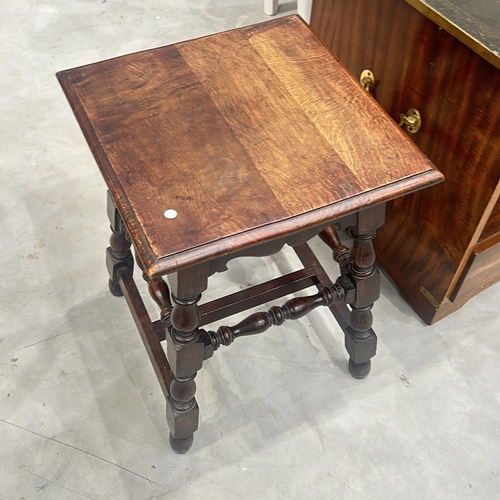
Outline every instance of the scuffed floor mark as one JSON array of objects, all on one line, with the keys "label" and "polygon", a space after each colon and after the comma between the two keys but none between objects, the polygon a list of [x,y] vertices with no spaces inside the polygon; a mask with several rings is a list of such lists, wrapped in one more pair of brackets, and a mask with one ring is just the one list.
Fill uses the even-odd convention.
[{"label": "scuffed floor mark", "polygon": [[[58,473],[54,476],[52,480],[47,479],[43,478],[46,482],[42,485],[37,488],[37,490],[42,492],[43,493],[44,493],[49,490],[52,485],[55,484],[59,486],[60,486],[60,484],[55,482],[61,477],[61,476],[66,469],[67,467],[67,463],[66,466],[60,469]],[[26,472],[30,472],[26,470],[25,468]]]},{"label": "scuffed floor mark", "polygon": [[40,434],[36,432],[13,423],[0,418],[0,422],[30,433],[39,437],[44,438],[51,441],[75,450],[97,459],[114,466],[153,484],[160,486],[159,484],[152,481],[147,477],[143,476],[124,467],[111,461],[82,449],[71,445],[50,437]]},{"label": "scuffed floor mark", "polygon": [[50,486],[55,485],[66,490],[88,499],[93,500],[97,500],[96,498],[87,495],[83,493],[69,488],[57,482],[57,480],[61,475],[64,471],[60,471],[51,481],[43,476],[37,474],[22,467],[19,468],[30,474],[47,482],[47,483],[37,488],[42,494],[48,490]]},{"label": "scuffed floor mark", "polygon": [[76,329],[72,329],[67,331],[66,331],[56,335],[49,337],[23,347],[16,349],[19,351],[33,346],[49,340],[53,339],[71,332],[75,330]]}]

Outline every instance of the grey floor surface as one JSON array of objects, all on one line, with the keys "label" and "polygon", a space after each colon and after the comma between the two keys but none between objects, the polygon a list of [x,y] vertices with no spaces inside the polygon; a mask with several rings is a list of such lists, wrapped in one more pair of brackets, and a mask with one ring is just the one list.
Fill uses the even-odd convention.
[{"label": "grey floor surface", "polygon": [[[497,284],[433,327],[425,327],[386,280],[374,313],[380,347],[369,379],[359,382],[348,376],[342,334],[324,310],[252,339],[242,339],[216,353],[197,378],[201,423],[191,453],[180,457],[169,450],[163,396],[125,302],[108,294],[104,252],[108,239],[104,183],[54,75],[55,71],[264,20],[261,0],[122,0],[1,0],[0,5],[0,189],[1,264],[0,299],[0,499],[311,499],[500,499],[500,399],[499,395],[500,317],[500,288]],[[234,261],[227,273],[211,279],[208,299],[230,288],[236,290],[289,269],[296,264],[287,252],[270,258]],[[327,250],[314,241],[328,270],[336,275]],[[280,14],[293,13],[293,2],[282,6]]]}]

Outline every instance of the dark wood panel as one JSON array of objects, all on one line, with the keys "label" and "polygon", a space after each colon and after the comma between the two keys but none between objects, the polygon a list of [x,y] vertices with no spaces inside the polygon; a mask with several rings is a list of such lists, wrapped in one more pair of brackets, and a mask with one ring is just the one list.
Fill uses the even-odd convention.
[{"label": "dark wood panel", "polygon": [[455,37],[500,70],[500,2],[495,0],[405,0],[420,12],[444,28]]},{"label": "dark wood panel", "polygon": [[374,96],[396,121],[400,114],[413,107],[420,110],[423,122],[421,131],[411,137],[445,175],[446,181],[441,185],[396,201],[389,206],[386,224],[376,239],[379,261],[391,276],[403,295],[409,295],[408,286],[418,291],[422,286],[439,302],[445,302],[452,292],[492,209],[491,200],[500,177],[499,159],[500,101],[497,96],[500,85],[500,72],[441,28],[415,10],[403,0],[316,0],[313,6],[311,26],[346,66],[357,76],[366,68],[373,70],[376,80]]}]

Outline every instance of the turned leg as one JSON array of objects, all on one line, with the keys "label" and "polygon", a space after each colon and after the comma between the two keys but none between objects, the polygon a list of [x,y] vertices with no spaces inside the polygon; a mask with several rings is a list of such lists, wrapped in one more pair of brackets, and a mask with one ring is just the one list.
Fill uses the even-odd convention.
[{"label": "turned leg", "polygon": [[348,268],[348,273],[356,288],[355,300],[350,305],[351,309],[350,316],[350,328],[346,335],[346,348],[350,356],[349,363],[349,370],[352,376],[359,379],[365,378],[369,374],[371,367],[371,358],[375,355],[377,340],[375,333],[372,329],[373,319],[371,308],[380,295],[380,274],[375,265],[375,253],[373,242],[377,229],[384,223],[385,205],[381,205],[358,213],[358,224],[350,230],[353,241]]},{"label": "turned leg", "polygon": [[107,211],[110,222],[110,226],[112,233],[110,239],[110,247],[107,248],[106,257],[106,262],[110,278],[108,284],[110,292],[115,296],[123,296],[118,280],[117,273],[120,268],[127,267],[131,274],[133,273],[134,262],[131,250],[131,243],[127,238],[126,228],[121,217],[109,192],[108,191],[107,202]]},{"label": "turned leg", "polygon": [[201,370],[204,354],[204,344],[201,338],[199,328],[200,316],[198,305],[202,292],[207,289],[208,271],[208,265],[200,264],[169,276],[169,282],[171,286],[173,307],[170,317],[171,324],[166,335],[167,345],[167,358],[170,365],[172,380],[170,387],[170,394],[167,399],[167,419],[170,429],[170,443],[173,450],[178,453],[186,453],[191,447],[193,440],[193,434],[198,428],[199,409],[195,397],[196,387],[195,378],[197,371]]},{"label": "turned leg", "polygon": [[333,254],[333,258],[339,265],[342,274],[348,273],[348,268],[350,261],[350,252],[349,248],[343,245],[338,235],[336,226],[331,226],[319,233],[319,237],[332,249]]}]

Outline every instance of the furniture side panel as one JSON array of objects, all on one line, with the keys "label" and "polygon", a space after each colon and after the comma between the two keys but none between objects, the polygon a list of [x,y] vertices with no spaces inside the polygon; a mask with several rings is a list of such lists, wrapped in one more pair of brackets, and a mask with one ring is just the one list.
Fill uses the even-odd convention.
[{"label": "furniture side panel", "polygon": [[399,121],[399,114],[416,107],[422,114],[422,129],[411,138],[445,175],[446,181],[441,185],[393,202],[388,210],[387,223],[378,235],[376,242],[380,262],[396,269],[395,282],[404,276],[416,289],[423,285],[439,302],[449,296],[488,217],[486,210],[500,176],[500,142],[496,140],[500,126],[500,101],[497,97],[497,90],[500,86],[500,72],[431,21],[423,16],[402,0],[317,0],[313,7],[311,26],[347,67],[357,76],[366,67],[373,71],[376,79],[374,96],[395,120]]}]

